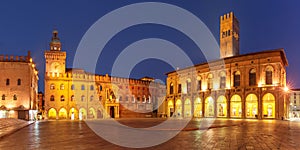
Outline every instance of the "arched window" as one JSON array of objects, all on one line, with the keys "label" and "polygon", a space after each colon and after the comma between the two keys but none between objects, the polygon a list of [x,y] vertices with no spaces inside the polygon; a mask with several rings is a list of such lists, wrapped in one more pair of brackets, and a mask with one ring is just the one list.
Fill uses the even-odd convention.
[{"label": "arched window", "polygon": [[266,68],[266,84],[269,85],[273,84],[272,81],[273,67],[269,66],[267,67]]},{"label": "arched window", "polygon": [[170,83],[170,94],[173,94],[174,92],[174,87],[173,83]]},{"label": "arched window", "polygon": [[5,100],[5,96],[6,97],[4,93],[2,96],[2,100]]},{"label": "arched window", "polygon": [[61,101],[65,101],[65,99],[64,95],[61,95],[60,99]]},{"label": "arched window", "polygon": [[65,87],[64,84],[61,84],[60,86],[60,90],[64,90]]},{"label": "arched window", "polygon": [[85,86],[83,85],[81,85],[81,90],[85,90]]},{"label": "arched window", "polygon": [[102,91],[103,89],[102,90],[102,85],[99,85],[99,90]]},{"label": "arched window", "polygon": [[54,101],[55,100],[54,95],[51,95],[50,100],[50,101]]},{"label": "arched window", "polygon": [[92,84],[90,87],[91,92],[92,91],[94,90],[94,86]]},{"label": "arched window", "polygon": [[120,96],[119,99],[119,101],[122,101],[122,96]]},{"label": "arched window", "polygon": [[94,95],[90,96],[90,101],[93,101],[94,100],[94,96],[92,96]]},{"label": "arched window", "polygon": [[55,88],[55,84],[52,83],[50,86],[50,90],[54,90]]},{"label": "arched window", "polygon": [[82,94],[81,99],[82,102],[85,101],[85,96],[83,95]]},{"label": "arched window", "polygon": [[15,95],[17,94],[13,95],[13,100],[17,100],[17,95]]},{"label": "arched window", "polygon": [[71,90],[75,90],[75,85],[73,83],[71,86]]},{"label": "arched window", "polygon": [[256,70],[255,69],[251,69],[249,72],[249,86],[253,86],[256,85]]},{"label": "arched window", "polygon": [[10,83],[10,79],[6,79],[6,85],[8,86]]},{"label": "arched window", "polygon": [[71,101],[74,101],[75,99],[74,95],[71,96]]},{"label": "arched window", "polygon": [[208,91],[209,90],[213,89],[213,75],[211,74],[208,75],[207,86]]},{"label": "arched window", "polygon": [[17,81],[17,85],[21,85],[21,79],[18,79]]},{"label": "arched window", "polygon": [[237,71],[235,72],[234,73],[234,87],[236,87],[240,86],[240,73],[241,72]]}]

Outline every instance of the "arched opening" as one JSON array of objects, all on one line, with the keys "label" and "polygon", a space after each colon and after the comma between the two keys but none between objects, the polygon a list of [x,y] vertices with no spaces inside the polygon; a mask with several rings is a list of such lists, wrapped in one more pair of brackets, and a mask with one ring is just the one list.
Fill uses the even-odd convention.
[{"label": "arched opening", "polygon": [[248,96],[247,94],[246,101],[246,106],[245,104],[246,108],[245,110],[246,112],[246,117],[249,118],[257,118],[258,104],[258,99],[256,95],[254,94],[249,94]]},{"label": "arched opening", "polygon": [[172,100],[171,99],[168,103],[168,110],[167,108],[168,114],[167,113],[168,117],[172,117],[174,112],[174,105]]},{"label": "arched opening", "polygon": [[90,119],[97,119],[96,113],[94,108],[90,107],[92,108],[89,108],[89,112],[88,117]]},{"label": "arched opening", "polygon": [[81,108],[79,110],[79,120],[87,119],[86,118],[87,114],[86,109],[82,108]]},{"label": "arched opening", "polygon": [[202,102],[200,98],[196,98],[196,100],[194,102],[194,117],[202,117]]},{"label": "arched opening", "polygon": [[100,107],[97,111],[97,117],[99,118],[103,118],[103,114],[101,109]]},{"label": "arched opening", "polygon": [[59,111],[59,119],[67,119],[67,110],[65,108],[61,108]]},{"label": "arched opening", "polygon": [[268,93],[264,95],[262,99],[263,103],[263,117],[266,118],[275,118],[275,98],[273,94],[269,93]]},{"label": "arched opening", "polygon": [[71,108],[69,112],[69,118],[72,120],[78,119],[78,112],[75,108]]},{"label": "arched opening", "polygon": [[231,117],[235,117],[238,118],[242,116],[242,108],[241,97],[238,95],[236,94],[232,96],[230,102],[230,113]]},{"label": "arched opening", "polygon": [[56,114],[57,116],[56,112],[57,111],[53,108],[52,108],[48,110],[48,119],[56,119]]},{"label": "arched opening", "polygon": [[210,96],[206,98],[205,101],[205,117],[214,117],[214,99]]},{"label": "arched opening", "polygon": [[188,99],[186,99],[184,105],[184,110],[185,114],[184,112],[184,117],[191,117],[192,116],[191,105],[191,101]]},{"label": "arched opening", "polygon": [[224,96],[219,96],[217,100],[217,117],[226,117],[227,115],[227,106],[226,97]]},{"label": "arched opening", "polygon": [[177,100],[176,103],[175,108],[176,114],[175,112],[176,117],[182,117],[182,101],[181,100]]}]

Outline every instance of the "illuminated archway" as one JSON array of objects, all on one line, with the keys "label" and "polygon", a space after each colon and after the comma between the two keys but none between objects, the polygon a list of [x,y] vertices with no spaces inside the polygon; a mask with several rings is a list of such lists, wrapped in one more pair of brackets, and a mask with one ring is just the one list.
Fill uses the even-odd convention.
[{"label": "illuminated archway", "polygon": [[89,107],[89,111],[88,118],[91,119],[96,119],[97,118],[96,114],[95,109],[91,107],[90,109]]},{"label": "illuminated archway", "polygon": [[61,108],[59,111],[59,119],[67,119],[67,110],[65,108]]},{"label": "illuminated archway", "polygon": [[206,98],[205,101],[205,117],[214,117],[214,101],[212,97],[210,96]]},{"label": "illuminated archway", "polygon": [[56,112],[57,113],[55,109],[54,108],[50,108],[52,109],[49,109],[48,114],[48,119],[56,119],[56,114],[57,116]]},{"label": "illuminated archway", "polygon": [[196,98],[196,100],[194,102],[194,117],[201,117],[202,115],[202,102],[200,98]]},{"label": "illuminated archway", "polygon": [[87,115],[86,109],[82,108],[80,108],[79,111],[79,120],[81,120],[86,119]]},{"label": "illuminated archway", "polygon": [[262,99],[263,103],[263,117],[266,118],[275,118],[275,98],[273,94],[269,93],[268,93],[264,95]]},{"label": "illuminated archway", "polygon": [[78,119],[78,112],[75,108],[71,108],[69,112],[69,118],[72,120]]},{"label": "illuminated archway", "polygon": [[241,97],[238,95],[236,94],[232,96],[230,102],[230,113],[231,117],[241,117],[242,115],[242,106]]},{"label": "illuminated archway", "polygon": [[184,112],[184,117],[191,117],[192,116],[191,112],[192,114],[191,107],[191,101],[188,99],[186,99],[184,105],[184,110],[185,114]]},{"label": "illuminated archway", "polygon": [[226,97],[224,96],[219,96],[217,100],[217,117],[226,117],[227,115],[227,106]]},{"label": "illuminated archway", "polygon": [[177,100],[176,103],[175,107],[176,115],[175,113],[176,117],[182,117],[182,101],[181,100]]},{"label": "illuminated archway", "polygon": [[254,94],[249,94],[248,96],[247,94],[246,101],[246,106],[245,104],[246,108],[245,110],[246,112],[246,117],[249,118],[255,118],[257,117],[258,105],[258,99],[256,95]]}]

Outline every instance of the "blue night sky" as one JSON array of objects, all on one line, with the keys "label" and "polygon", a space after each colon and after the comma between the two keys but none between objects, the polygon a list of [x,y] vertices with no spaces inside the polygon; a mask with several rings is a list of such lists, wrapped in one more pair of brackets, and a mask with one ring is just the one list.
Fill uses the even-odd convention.
[{"label": "blue night sky", "polygon": [[[32,53],[33,60],[36,62],[40,77],[39,86],[39,91],[43,91],[44,67],[44,50],[49,49],[49,42],[51,38],[53,29],[56,28],[59,32],[59,36],[63,45],[63,50],[67,52],[67,68],[72,67],[74,55],[78,45],[82,37],[90,27],[94,23],[104,15],[120,7],[135,3],[142,2],[137,0],[125,1],[98,0],[80,1],[75,0],[71,1],[52,0],[50,1],[17,1],[13,0],[0,3],[0,10],[0,54],[19,55],[26,55],[29,49]],[[206,0],[206,1],[193,0],[195,1],[170,0],[168,1],[154,1],[157,2],[163,2],[179,6],[191,12],[202,20],[208,27],[219,43],[219,16],[229,12],[233,11],[240,22],[240,50],[242,54],[277,48],[284,48],[289,62],[287,70],[287,79],[289,84],[294,88],[300,88],[300,71],[297,66],[300,62],[299,56],[300,34],[300,1],[260,1],[256,0],[231,2]],[[186,52],[195,64],[205,61],[203,55],[198,47],[190,39],[180,32],[169,27],[160,25],[144,24],[130,27],[116,35],[108,42],[98,60],[96,74],[110,74],[113,63],[120,52],[127,46],[136,41],[147,38],[161,38],[175,43]],[[130,77],[135,78],[139,78],[145,76],[150,76],[165,81],[165,73],[174,70],[171,66],[164,62],[154,59],[150,59],[137,64],[132,71]],[[163,10],[157,10],[163,12]]]}]

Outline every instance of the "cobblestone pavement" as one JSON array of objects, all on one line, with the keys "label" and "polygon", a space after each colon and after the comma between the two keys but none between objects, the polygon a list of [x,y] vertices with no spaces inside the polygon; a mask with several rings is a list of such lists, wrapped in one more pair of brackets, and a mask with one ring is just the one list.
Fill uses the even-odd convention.
[{"label": "cobblestone pavement", "polygon": [[0,138],[2,138],[13,133],[18,130],[33,123],[33,121],[26,121],[18,119],[6,118],[1,118],[0,121]]},{"label": "cobblestone pavement", "polygon": [[[207,124],[203,129],[203,125],[199,130],[199,126],[204,120],[195,119],[188,124],[185,129],[172,139],[164,143],[147,149],[170,149],[174,150],[181,149],[253,149],[289,149],[300,149],[300,122],[281,121],[269,120],[232,120],[220,119],[214,120],[212,125]],[[124,148],[110,143],[99,137],[87,126],[85,122],[79,121],[47,121],[43,122],[37,122],[14,133],[1,139],[0,140],[0,150],[13,149],[87,149],[126,149]],[[161,119],[120,119],[119,122],[126,125],[134,127],[148,127],[165,121]],[[102,120],[103,124],[109,124],[111,120]],[[173,129],[164,129],[163,130],[168,131]]]}]

